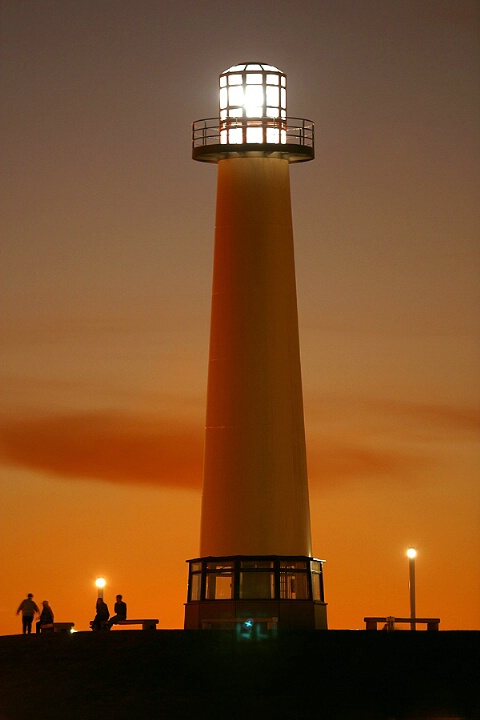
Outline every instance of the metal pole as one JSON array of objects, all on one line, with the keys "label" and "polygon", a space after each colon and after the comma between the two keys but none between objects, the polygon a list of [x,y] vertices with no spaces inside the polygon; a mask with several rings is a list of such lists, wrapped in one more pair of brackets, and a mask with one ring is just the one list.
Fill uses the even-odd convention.
[{"label": "metal pole", "polygon": [[98,599],[102,599],[103,601],[104,595],[104,589],[106,582],[104,578],[97,578],[96,582],[95,583],[97,587],[98,591]]},{"label": "metal pole", "polygon": [[[415,619],[416,615],[415,587],[415,556],[416,554],[414,549],[410,549],[408,554],[409,558],[409,578],[410,600],[410,617],[412,621]],[[416,622],[410,622],[410,629],[414,631],[416,630]]]}]

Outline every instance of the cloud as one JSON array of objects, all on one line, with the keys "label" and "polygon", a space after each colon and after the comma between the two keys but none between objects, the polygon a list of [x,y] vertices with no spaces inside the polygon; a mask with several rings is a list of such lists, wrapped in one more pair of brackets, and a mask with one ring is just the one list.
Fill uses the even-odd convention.
[{"label": "cloud", "polygon": [[[29,417],[22,420],[0,419],[0,457],[4,463],[28,468],[64,478],[97,480],[111,483],[142,484],[173,488],[200,489],[202,481],[203,441],[203,427],[196,423],[146,415],[109,412]],[[377,480],[399,477],[404,481],[414,476],[420,464],[436,462],[425,452],[418,458],[401,422],[403,441],[393,444],[367,436],[351,439],[351,426],[347,423],[336,437],[329,437],[321,429],[309,434],[307,443],[309,475],[312,484],[348,483],[358,478]],[[378,403],[377,410],[386,418],[402,416],[415,417],[423,427],[429,427],[433,433],[446,425],[459,431],[478,430],[479,424],[478,412],[458,408],[396,403]]]},{"label": "cloud", "polygon": [[[3,420],[0,424],[0,455],[7,463],[71,479],[88,479],[113,483],[155,485],[161,487],[200,489],[202,480],[203,430],[201,426],[148,416],[104,412],[62,416],[32,417],[22,420]],[[348,481],[357,476],[390,475],[405,467],[405,458],[390,452],[376,450],[328,439],[316,437],[310,445],[309,466],[312,482]]]},{"label": "cloud", "polygon": [[449,405],[382,400],[348,400],[329,397],[328,401],[313,403],[310,415],[311,424],[316,430],[308,432],[307,445],[310,482],[313,486],[317,482],[325,486],[332,483],[350,482],[360,478],[378,482],[386,479],[410,482],[419,476],[419,470],[427,466],[431,467],[441,462],[443,449],[453,443],[462,444],[471,440],[478,441],[480,426],[480,414],[477,408]]},{"label": "cloud", "polygon": [[414,415],[420,420],[442,426],[458,432],[472,431],[476,433],[480,430],[480,412],[479,408],[456,407],[445,405],[411,404],[410,406],[406,404],[398,403],[391,406],[393,411],[396,408],[399,413],[406,412]]},{"label": "cloud", "polygon": [[399,477],[405,480],[414,466],[418,466],[419,459],[400,450],[372,448],[360,443],[356,444],[334,439],[320,439],[318,443],[310,443],[308,451],[308,459],[309,475],[311,483],[318,482],[323,485],[332,483],[347,482],[360,477],[373,479]]},{"label": "cloud", "polygon": [[478,440],[480,427],[480,409],[476,407],[467,407],[459,405],[435,404],[394,401],[372,401],[370,404],[373,410],[378,412],[381,416],[388,418],[400,428],[409,428],[409,438],[414,434],[423,438],[428,437],[434,441],[441,442],[463,439],[470,435]]},{"label": "cloud", "polygon": [[[374,420],[384,428],[387,427],[404,432],[405,439],[418,429],[428,429],[434,436],[439,437],[447,432],[454,436],[463,436],[468,432],[473,432],[477,437],[480,430],[480,408],[476,406],[451,405],[436,403],[422,403],[405,401],[376,399],[365,399],[310,392],[308,398],[308,415],[311,422],[326,427],[332,420],[338,422],[339,417],[344,422],[351,423],[352,419]],[[405,433],[406,427],[410,433]]]},{"label": "cloud", "polygon": [[137,483],[170,487],[195,489],[201,487],[203,447],[203,433],[201,427],[193,427],[183,423],[151,417],[104,412],[103,413],[31,418],[22,420],[0,422],[0,452],[4,461],[66,478],[91,479],[114,483]]}]

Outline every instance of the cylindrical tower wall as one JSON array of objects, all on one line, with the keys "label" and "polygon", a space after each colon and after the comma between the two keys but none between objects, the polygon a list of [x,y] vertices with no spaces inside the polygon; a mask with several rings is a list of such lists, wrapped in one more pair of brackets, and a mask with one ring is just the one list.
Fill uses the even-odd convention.
[{"label": "cylindrical tower wall", "polygon": [[201,555],[311,555],[310,521],[299,344],[294,255],[288,159],[262,157],[230,158],[218,162],[218,177],[214,264],[201,530]]}]

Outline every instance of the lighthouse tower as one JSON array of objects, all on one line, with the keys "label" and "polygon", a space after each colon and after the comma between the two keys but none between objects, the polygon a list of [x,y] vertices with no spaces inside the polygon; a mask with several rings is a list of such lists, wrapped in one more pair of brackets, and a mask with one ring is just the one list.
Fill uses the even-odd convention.
[{"label": "lighthouse tower", "polygon": [[200,120],[193,124],[193,160],[218,164],[215,240],[200,545],[200,557],[189,560],[188,598],[185,608],[185,628],[255,628],[260,633],[272,628],[327,628],[321,561],[312,556],[294,257],[289,171],[289,164],[314,159],[313,124],[308,120],[287,117],[286,76],[274,66],[262,63],[245,63],[228,68],[219,78],[219,117]]}]

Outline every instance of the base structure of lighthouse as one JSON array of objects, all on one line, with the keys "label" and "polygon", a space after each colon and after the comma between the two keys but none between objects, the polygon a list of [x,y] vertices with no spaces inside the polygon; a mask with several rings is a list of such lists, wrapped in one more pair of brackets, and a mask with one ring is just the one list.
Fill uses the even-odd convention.
[{"label": "base structure of lighthouse", "polygon": [[218,164],[216,218],[200,545],[200,557],[189,560],[188,594],[185,609],[185,629],[235,629],[240,633],[262,634],[272,629],[327,629],[322,570],[323,561],[312,556],[296,290],[289,170],[290,163],[314,159],[313,123],[286,115],[286,76],[276,68],[259,62],[234,66],[220,76],[220,117],[193,123],[193,159]]}]

